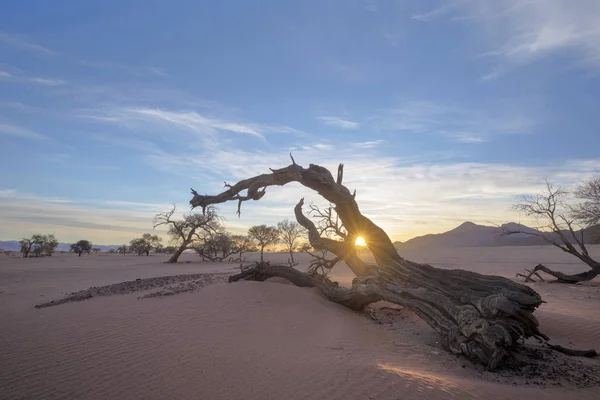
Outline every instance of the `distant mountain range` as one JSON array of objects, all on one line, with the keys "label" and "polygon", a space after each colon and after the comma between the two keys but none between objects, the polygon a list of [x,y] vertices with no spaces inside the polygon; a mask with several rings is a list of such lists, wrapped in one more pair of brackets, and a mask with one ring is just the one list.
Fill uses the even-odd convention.
[{"label": "distant mountain range", "polygon": [[[541,238],[524,234],[502,235],[504,230],[518,230],[547,235],[547,237],[557,239],[557,233],[544,233],[517,223],[508,223],[499,227],[480,225],[470,222],[465,222],[459,226],[449,231],[438,234],[429,234],[413,238],[405,242],[397,241],[393,243],[398,250],[406,250],[432,248],[471,247],[521,246],[536,246],[549,244]],[[19,241],[0,241],[0,249],[7,251],[20,251]],[[116,249],[121,245],[92,245],[107,253],[111,249]],[[59,243],[56,251],[69,251],[71,245],[67,243]],[[588,231],[584,231],[584,243],[588,244],[592,243],[591,235]],[[565,236],[572,239],[570,232],[564,231]],[[581,231],[576,231],[578,238]]]},{"label": "distant mountain range", "polygon": [[[558,235],[554,233],[544,233],[517,223],[511,223],[505,224],[499,227],[479,225],[471,222],[466,222],[455,228],[446,232],[438,234],[430,234],[413,238],[405,242],[394,242],[395,247],[400,250],[408,250],[430,248],[475,247],[516,246],[521,246],[544,245],[549,244],[539,237],[523,234],[501,235],[504,230],[517,230],[545,235],[549,238],[558,239]],[[584,244],[592,243],[591,236],[588,231],[584,231]],[[574,242],[573,238],[570,232],[564,231],[565,236]],[[576,235],[580,236],[580,231],[575,231]]]},{"label": "distant mountain range", "polygon": [[[0,241],[0,249],[7,251],[20,251],[20,246],[19,241]],[[101,252],[106,252],[112,249],[117,249],[121,245],[97,245],[91,244],[95,248],[99,248]],[[55,251],[70,251],[70,244],[66,243],[59,243]]]}]

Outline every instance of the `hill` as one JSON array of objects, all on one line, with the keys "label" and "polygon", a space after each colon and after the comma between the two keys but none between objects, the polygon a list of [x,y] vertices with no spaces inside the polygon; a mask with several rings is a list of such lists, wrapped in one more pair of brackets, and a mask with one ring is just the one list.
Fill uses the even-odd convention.
[{"label": "hill", "polygon": [[[429,234],[422,236],[416,237],[405,242],[395,242],[394,245],[400,250],[406,250],[430,248],[474,247],[517,246],[548,245],[542,238],[525,234],[502,235],[503,230],[520,230],[545,235],[549,238],[557,239],[558,235],[553,233],[544,233],[517,223],[508,223],[499,227],[480,225],[470,222],[466,222],[449,231],[438,234]],[[586,230],[584,233],[584,243],[591,243],[590,236]],[[570,232],[563,232],[568,238],[573,239]],[[577,236],[581,234],[581,231],[576,231]]]}]

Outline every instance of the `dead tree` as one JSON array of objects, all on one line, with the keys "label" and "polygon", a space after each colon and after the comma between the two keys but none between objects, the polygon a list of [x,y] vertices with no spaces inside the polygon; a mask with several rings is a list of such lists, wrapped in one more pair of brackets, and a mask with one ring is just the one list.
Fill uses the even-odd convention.
[{"label": "dead tree", "polygon": [[[230,278],[230,282],[242,279],[262,281],[274,276],[284,278],[299,286],[318,288],[329,300],[360,311],[373,302],[384,300],[406,307],[426,321],[443,338],[445,345],[452,353],[464,355],[486,365],[489,370],[497,368],[511,351],[516,349],[523,338],[534,337],[546,342],[549,338],[538,330],[538,322],[532,313],[542,302],[540,295],[529,287],[499,276],[487,276],[463,270],[446,270],[412,262],[401,257],[384,231],[360,212],[355,196],[343,183],[343,164],[339,166],[336,180],[326,168],[312,164],[305,168],[295,163],[292,157],[292,165],[240,181],[233,185],[226,185],[227,190],[217,195],[201,195],[192,189],[191,207],[206,210],[209,206],[230,201],[238,201],[238,215],[244,201],[261,199],[266,193],[266,188],[296,182],[315,191],[332,204],[347,233],[346,240],[336,240],[321,236],[314,223],[302,213],[303,199],[294,208],[296,219],[308,231],[310,244],[316,249],[324,249],[339,257],[356,275],[350,289],[319,281],[293,268],[286,266],[271,266],[263,262]],[[373,255],[377,265],[369,265],[359,258],[355,249],[355,239],[362,235]]]},{"label": "dead tree", "polygon": [[[576,257],[588,266],[590,270],[580,273],[571,275],[552,270],[540,263],[531,270],[527,270],[528,275],[519,274],[516,276],[523,276],[526,282],[534,281],[533,276],[542,279],[538,272],[543,272],[557,278],[557,282],[564,283],[576,283],[593,279],[600,274],[600,263],[591,257],[586,246],[586,233],[597,224],[600,217],[598,213],[598,203],[595,209],[591,207],[586,207],[585,203],[572,207],[568,206],[564,200],[568,193],[560,187],[555,187],[546,180],[546,192],[534,197],[530,196],[524,197],[520,203],[514,206],[515,210],[529,217],[534,217],[539,221],[543,221],[543,225],[537,229],[505,229],[503,235],[521,234],[539,237],[545,242],[559,248],[563,251]],[[600,200],[600,179],[596,177],[598,196]]]},{"label": "dead tree", "polygon": [[156,214],[153,225],[154,229],[160,226],[168,226],[168,234],[173,242],[178,244],[179,246],[166,263],[176,263],[183,252],[187,249],[194,248],[197,241],[204,242],[207,235],[212,235],[221,229],[221,221],[214,207],[208,207],[203,214],[184,215],[182,219],[175,219],[173,216],[176,210],[175,204],[170,211],[163,213]]}]

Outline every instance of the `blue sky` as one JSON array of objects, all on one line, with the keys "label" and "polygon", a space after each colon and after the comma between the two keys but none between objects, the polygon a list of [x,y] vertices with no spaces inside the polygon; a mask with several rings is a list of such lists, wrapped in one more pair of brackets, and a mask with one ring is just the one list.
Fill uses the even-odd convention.
[{"label": "blue sky", "polygon": [[[600,28],[600,2],[593,0],[386,1],[382,0],[296,1],[108,1],[97,2],[63,1],[2,2],[0,10],[0,241],[40,232],[54,232],[63,242],[87,238],[98,244],[118,244],[151,229],[153,215],[175,202],[183,213],[188,210],[189,188],[208,193],[222,191],[223,181],[233,181],[288,164],[290,150],[299,164],[317,163],[333,168],[343,161],[347,186],[356,190],[360,208],[397,239],[447,230],[466,220],[482,223],[500,223],[518,219],[509,207],[522,195],[541,190],[544,176],[570,189],[600,167]],[[272,189],[261,202],[246,204],[239,220],[230,204],[220,208],[230,228],[240,233],[249,226],[293,217],[292,207],[302,196],[321,205],[317,196],[296,185]]]}]

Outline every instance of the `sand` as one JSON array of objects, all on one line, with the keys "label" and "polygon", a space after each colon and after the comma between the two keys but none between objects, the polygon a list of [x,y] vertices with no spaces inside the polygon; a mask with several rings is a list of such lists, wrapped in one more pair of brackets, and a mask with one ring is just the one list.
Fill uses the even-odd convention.
[{"label": "sand", "polygon": [[[147,257],[107,255],[77,257],[70,254],[58,254],[51,258],[34,259],[0,256],[0,399],[449,399],[533,399],[598,399],[600,360],[578,359],[532,350],[531,355],[539,365],[538,370],[527,369],[490,373],[460,357],[451,356],[440,347],[438,336],[411,312],[379,303],[369,317],[325,300],[315,289],[303,289],[279,281],[223,283],[221,278],[237,270],[237,265],[201,263],[192,255],[184,255],[182,264],[167,265],[165,255]],[[536,313],[543,331],[551,337],[553,343],[582,348],[600,348],[600,281],[576,286],[537,283],[533,285],[546,301]],[[474,248],[404,253],[404,257],[446,268],[460,268],[513,277],[516,272],[541,262],[570,272],[582,267],[575,260],[550,247]],[[98,296],[39,309],[33,306],[55,300],[94,286]],[[347,284],[352,278],[346,268],[336,268],[333,278]],[[285,254],[268,254],[269,261],[285,261]],[[186,274],[205,274],[189,279],[164,278]],[[111,286],[109,291],[101,287],[128,281],[135,283]],[[600,247],[594,247],[591,253],[600,257]],[[300,256],[301,265],[309,260]]]}]

